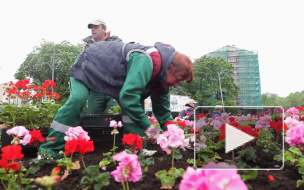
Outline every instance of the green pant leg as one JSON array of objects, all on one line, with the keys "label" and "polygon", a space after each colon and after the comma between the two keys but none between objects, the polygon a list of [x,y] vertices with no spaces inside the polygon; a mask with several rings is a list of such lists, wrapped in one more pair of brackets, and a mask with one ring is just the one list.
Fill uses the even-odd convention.
[{"label": "green pant leg", "polygon": [[[82,116],[82,110],[86,102],[89,95],[89,91],[87,87],[83,83],[76,79],[71,77],[70,80],[70,96],[68,100],[58,111],[56,115],[49,131],[48,137],[56,137],[56,139],[53,143],[51,140],[47,145],[47,151],[57,157],[60,150],[64,150],[65,140],[64,141],[65,132],[67,131],[66,127],[74,127],[78,126],[81,122]],[[44,141],[39,148],[41,151],[45,151],[46,147],[46,143]],[[64,126],[64,129],[60,128],[60,126]]]},{"label": "green pant leg", "polygon": [[66,141],[65,142],[64,137],[67,134],[59,132],[51,128],[50,127],[48,137],[54,137],[56,138],[55,141],[44,142],[40,144],[39,151],[46,151],[47,149],[47,153],[52,155],[54,158],[58,158],[60,156],[59,152],[60,150],[64,151],[64,149]]},{"label": "green pant leg", "polygon": [[89,95],[89,89],[80,81],[72,77],[70,79],[70,96],[66,103],[59,109],[54,119],[57,122],[65,125],[72,126],[77,126],[81,123],[82,115],[82,111],[85,105]]},{"label": "green pant leg", "polygon": [[90,91],[90,92],[88,100],[88,114],[104,114],[102,113],[106,110],[108,102],[111,100],[111,96],[110,96],[93,91]]}]

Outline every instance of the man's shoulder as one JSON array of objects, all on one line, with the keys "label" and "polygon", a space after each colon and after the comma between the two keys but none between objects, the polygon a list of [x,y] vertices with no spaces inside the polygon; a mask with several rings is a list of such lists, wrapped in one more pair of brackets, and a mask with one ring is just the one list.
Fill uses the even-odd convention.
[{"label": "man's shoulder", "polygon": [[92,38],[92,36],[89,36],[87,37],[83,39],[82,40],[86,43],[88,44],[93,42],[91,40]]},{"label": "man's shoulder", "polygon": [[117,36],[111,36],[105,41],[116,41],[120,42],[123,40],[121,39]]}]

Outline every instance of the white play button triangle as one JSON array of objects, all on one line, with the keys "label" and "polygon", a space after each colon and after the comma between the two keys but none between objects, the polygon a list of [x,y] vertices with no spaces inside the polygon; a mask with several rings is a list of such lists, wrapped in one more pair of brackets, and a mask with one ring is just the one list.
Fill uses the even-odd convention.
[{"label": "white play button triangle", "polygon": [[225,153],[227,153],[236,148],[254,139],[255,138],[241,131],[230,125],[226,123],[225,130],[225,134],[226,138],[225,143]]}]

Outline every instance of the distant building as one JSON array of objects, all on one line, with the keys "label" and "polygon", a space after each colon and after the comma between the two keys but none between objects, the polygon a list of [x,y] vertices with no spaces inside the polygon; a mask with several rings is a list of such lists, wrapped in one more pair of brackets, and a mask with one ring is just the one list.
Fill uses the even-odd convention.
[{"label": "distant building", "polygon": [[229,46],[229,45],[214,51],[207,54],[207,56],[214,57],[220,56],[225,58],[227,61],[233,65],[233,77],[235,82],[240,88],[240,92],[238,97],[235,97],[235,102],[237,106],[262,106],[261,95],[261,90],[260,77],[259,68],[258,53],[256,52],[246,50],[237,48],[234,46]]}]

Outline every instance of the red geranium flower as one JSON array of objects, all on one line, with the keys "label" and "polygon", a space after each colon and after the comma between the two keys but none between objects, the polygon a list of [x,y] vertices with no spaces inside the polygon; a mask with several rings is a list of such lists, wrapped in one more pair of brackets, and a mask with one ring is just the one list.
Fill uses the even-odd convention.
[{"label": "red geranium flower", "polygon": [[36,130],[34,129],[33,131],[29,131],[31,136],[31,141],[30,139],[29,145],[32,145],[32,143],[37,142],[35,141],[44,142],[44,138],[40,132],[40,130]]},{"label": "red geranium flower", "polygon": [[84,139],[72,139],[74,140],[67,141],[65,145],[65,155],[69,156],[70,153],[78,152],[83,155],[87,153],[87,152],[91,152],[94,151],[94,145],[93,141],[87,141]]},{"label": "red geranium flower", "polygon": [[143,141],[141,137],[138,135],[134,135],[136,134],[128,133],[130,134],[125,134],[122,139],[122,143],[124,146],[128,145],[130,146],[130,150],[133,152],[137,150],[138,150],[142,149],[142,145]]},{"label": "red geranium flower", "polygon": [[241,127],[241,131],[242,131],[249,135],[254,136],[257,138],[259,137],[259,136],[256,130],[254,130],[252,126],[248,125],[250,126],[247,126]]},{"label": "red geranium flower", "polygon": [[[281,132],[283,129],[283,122],[282,121],[278,121],[276,122],[270,121],[269,123],[271,127],[277,131],[277,132]],[[284,124],[284,130],[288,130],[288,128],[287,124]]]},{"label": "red geranium flower", "polygon": [[197,119],[204,117],[208,117],[206,116],[210,113],[205,114],[201,113],[199,113],[194,117]]},{"label": "red geranium flower", "polygon": [[12,160],[21,159],[24,157],[24,154],[22,154],[22,147],[19,145],[8,145],[4,147],[0,150],[2,150],[2,154],[1,155],[2,159],[4,158],[8,160]]},{"label": "red geranium flower", "polygon": [[165,125],[166,127],[171,124],[176,124],[176,122],[174,121],[170,121],[172,120],[168,121]]},{"label": "red geranium flower", "polygon": [[268,175],[268,181],[274,181],[274,176],[272,175]]},{"label": "red geranium flower", "polygon": [[180,120],[180,122],[179,120],[177,124],[180,126],[185,127],[183,128],[187,127],[185,119],[184,121]]}]

